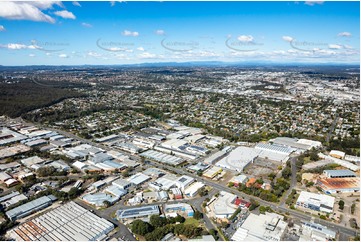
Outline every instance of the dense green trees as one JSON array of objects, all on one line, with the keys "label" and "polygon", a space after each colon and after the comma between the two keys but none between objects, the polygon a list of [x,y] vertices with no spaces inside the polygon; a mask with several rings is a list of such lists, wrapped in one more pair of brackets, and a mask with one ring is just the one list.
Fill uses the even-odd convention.
[{"label": "dense green trees", "polygon": [[138,234],[143,236],[152,231],[153,231],[153,229],[152,225],[148,223],[138,219],[136,220],[134,220],[131,225],[131,229],[133,233]]},{"label": "dense green trees", "polygon": [[282,177],[286,179],[288,179],[292,174],[291,168],[288,166],[287,166],[283,169],[282,173]]},{"label": "dense green trees", "polygon": [[209,231],[210,235],[212,235],[215,240],[217,241],[219,237],[218,235],[218,231],[214,229],[210,229]]},{"label": "dense green trees", "polygon": [[344,208],[344,204],[346,203],[342,200],[341,199],[338,203],[340,211],[341,210],[345,209]]},{"label": "dense green trees", "polygon": [[263,214],[265,214],[267,212],[271,213],[274,211],[268,206],[264,207],[266,206],[260,206],[259,208],[259,212]]},{"label": "dense green trees", "polygon": [[[173,218],[168,218],[162,217],[158,215],[151,215],[149,223],[145,222],[141,220],[134,220],[131,225],[131,229],[133,233],[144,236],[145,239],[149,241],[158,241],[162,239],[165,235],[171,232],[177,235],[183,235],[189,238],[193,238],[202,234],[203,230],[201,227],[198,227],[191,224],[184,224],[185,218],[179,215]],[[177,224],[175,223],[180,222]]]},{"label": "dense green trees", "polygon": [[198,189],[198,193],[201,197],[206,196],[208,195],[208,191],[205,187],[201,187],[203,188]]},{"label": "dense green trees", "polygon": [[358,137],[354,138],[349,138],[341,140],[340,139],[330,140],[328,147],[329,150],[340,150],[345,152],[350,155],[354,155],[359,156],[360,154],[359,148],[360,146],[360,138]]},{"label": "dense green trees", "polygon": [[193,216],[193,218],[198,220],[203,218],[203,213],[199,212],[201,211],[195,210]]},{"label": "dense green trees", "polygon": [[250,195],[256,196],[262,199],[263,200],[273,202],[277,202],[278,198],[282,196],[284,192],[288,190],[290,186],[290,184],[286,179],[282,178],[278,178],[275,183],[271,181],[272,190],[264,190],[258,187],[254,186],[247,187],[246,185],[242,184],[238,187],[238,190]]},{"label": "dense green trees", "polygon": [[183,223],[185,222],[185,218],[179,215],[175,216],[177,217],[171,217],[167,219],[169,223],[173,224],[179,222],[179,223]]},{"label": "dense green trees", "polygon": [[66,176],[67,174],[67,172],[65,171],[57,171],[57,169],[51,166],[42,166],[44,167],[40,167],[37,171],[37,173],[39,177],[56,176]]},{"label": "dense green trees", "polygon": [[351,214],[354,214],[355,212],[356,205],[354,202],[351,206]]},{"label": "dense green trees", "polygon": [[174,227],[174,234],[179,235],[183,235],[187,237],[188,238],[194,238],[192,237],[200,236],[202,232],[202,228],[191,225],[190,225],[179,224]]},{"label": "dense green trees", "polygon": [[150,218],[150,224],[154,227],[156,228],[161,227],[167,224],[167,218],[159,216],[160,215],[152,215]]},{"label": "dense green trees", "polygon": [[250,212],[251,211],[257,208],[259,205],[258,201],[257,201],[252,198],[250,200],[251,206],[249,208]]},{"label": "dense green trees", "polygon": [[[68,88],[57,87],[43,86],[38,85],[27,79],[21,79],[18,83],[8,84],[4,83],[0,83],[0,115],[7,115],[11,117],[17,117],[29,111],[39,108],[47,106],[52,105],[63,100],[67,98],[74,97],[79,97],[83,95]],[[26,115],[23,117],[27,117]]]},{"label": "dense green trees", "polygon": [[72,187],[69,191],[68,193],[69,199],[73,199],[79,196],[83,191],[82,189],[79,189],[75,187]]}]

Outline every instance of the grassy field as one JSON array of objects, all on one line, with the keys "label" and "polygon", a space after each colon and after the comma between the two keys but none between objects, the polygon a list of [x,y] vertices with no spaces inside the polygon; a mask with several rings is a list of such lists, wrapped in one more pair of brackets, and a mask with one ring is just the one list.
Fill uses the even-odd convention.
[{"label": "grassy field", "polygon": [[189,219],[188,217],[184,223],[186,226],[187,224],[194,225],[195,227],[199,226],[199,221],[191,217]]}]

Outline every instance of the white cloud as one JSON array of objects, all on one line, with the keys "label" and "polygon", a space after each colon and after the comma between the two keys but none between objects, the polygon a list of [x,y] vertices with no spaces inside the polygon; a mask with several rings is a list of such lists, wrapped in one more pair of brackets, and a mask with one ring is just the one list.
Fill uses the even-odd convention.
[{"label": "white cloud", "polygon": [[141,51],[145,51],[146,50],[142,47],[138,47],[137,50]]},{"label": "white cloud", "polygon": [[321,49],[317,51],[316,54],[325,55],[336,55],[337,53],[337,52],[330,50]]},{"label": "white cloud", "polygon": [[344,48],[347,49],[353,49],[353,47],[349,45],[344,45]]},{"label": "white cloud", "polygon": [[75,1],[74,1],[71,3],[75,6],[81,7],[81,4],[79,2]]},{"label": "white cloud", "polygon": [[219,57],[220,55],[212,51],[198,51],[200,52],[196,52],[196,56],[197,55],[201,57]]},{"label": "white cloud", "polygon": [[253,36],[249,35],[239,35],[237,39],[242,42],[252,42],[254,40]]},{"label": "white cloud", "polygon": [[38,46],[35,44],[28,45],[16,43],[7,43],[9,44],[1,45],[0,43],[0,48],[5,48],[10,50],[14,50],[29,49],[33,50],[38,49],[43,49],[39,46]]},{"label": "white cloud", "polygon": [[55,3],[53,2],[46,3],[40,2],[1,2],[0,15],[0,17],[7,19],[14,20],[29,20],[33,21],[42,22],[55,23],[55,20],[50,16],[42,12],[40,9],[46,9],[50,7]]},{"label": "white cloud", "polygon": [[91,25],[91,24],[83,22],[84,23],[81,23],[82,26],[88,28],[94,27]]},{"label": "white cloud", "polygon": [[287,54],[287,52],[283,50],[277,50],[272,52],[275,54],[282,55]]},{"label": "white cloud", "polygon": [[70,57],[66,54],[59,54],[58,57],[63,58],[67,58]]},{"label": "white cloud", "polygon": [[350,37],[353,35],[351,33],[347,32],[340,32],[338,35],[338,36],[343,37]]},{"label": "white cloud", "polygon": [[328,47],[330,49],[340,49],[343,47],[341,45],[335,44],[329,44]]},{"label": "white cloud", "polygon": [[0,32],[1,32],[6,30],[4,26],[2,25],[0,25]]},{"label": "white cloud", "polygon": [[38,8],[43,10],[48,9],[52,9],[54,4],[58,6],[64,8],[64,7],[61,1],[30,1],[32,2],[27,2],[30,4]]},{"label": "white cloud", "polygon": [[108,50],[113,51],[120,51],[124,49],[117,47],[111,47],[109,48],[108,49]]},{"label": "white cloud", "polygon": [[156,55],[148,52],[144,52],[140,54],[138,54],[138,58],[145,59],[151,59],[156,58]]},{"label": "white cloud", "polygon": [[2,47],[13,50],[27,49],[28,47],[27,45],[14,43],[10,43]]},{"label": "white cloud", "polygon": [[30,55],[29,53],[29,57],[35,57],[36,55],[31,53]]},{"label": "white cloud", "polygon": [[293,40],[293,38],[289,36],[282,36],[282,39],[288,42],[294,41]]},{"label": "white cloud", "polygon": [[111,8],[112,7],[116,5],[116,2],[119,2],[120,3],[124,1],[110,1]]},{"label": "white cloud", "polygon": [[98,58],[102,56],[102,55],[96,52],[91,51],[87,53],[88,56]]},{"label": "white cloud", "polygon": [[158,35],[165,35],[165,31],[163,30],[159,30],[161,29],[157,30],[154,32]]},{"label": "white cloud", "polygon": [[135,31],[133,32],[128,30],[124,30],[122,33],[122,35],[127,36],[131,36],[135,37],[139,36],[139,33]]},{"label": "white cloud", "polygon": [[29,45],[28,48],[31,49],[40,49],[42,48],[38,46],[33,44],[34,45]]},{"label": "white cloud", "polygon": [[311,6],[317,5],[321,5],[325,2],[323,1],[305,1],[305,4]]},{"label": "white cloud", "polygon": [[54,12],[54,14],[61,17],[65,19],[76,19],[75,15],[73,13],[66,10],[61,10],[63,11],[58,11]]}]

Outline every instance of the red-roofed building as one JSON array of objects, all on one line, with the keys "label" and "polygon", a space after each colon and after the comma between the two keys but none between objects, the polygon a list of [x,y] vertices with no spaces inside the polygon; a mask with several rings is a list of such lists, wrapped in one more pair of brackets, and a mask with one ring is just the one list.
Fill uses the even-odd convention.
[{"label": "red-roofed building", "polygon": [[245,200],[241,199],[237,197],[234,202],[234,204],[242,208],[242,209],[245,208],[249,208],[251,204],[251,203]]}]

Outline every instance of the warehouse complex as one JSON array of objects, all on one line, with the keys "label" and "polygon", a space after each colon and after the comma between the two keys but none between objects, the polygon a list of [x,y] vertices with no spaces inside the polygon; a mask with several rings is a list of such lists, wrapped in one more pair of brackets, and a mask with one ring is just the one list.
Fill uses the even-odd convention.
[{"label": "warehouse complex", "polygon": [[259,151],[259,153],[258,157],[265,159],[268,159],[284,163],[288,160],[290,154],[296,150],[292,148],[291,147],[277,144],[263,143],[259,143],[255,146],[255,150]]},{"label": "warehouse complex", "polygon": [[159,207],[155,205],[151,205],[149,206],[137,207],[133,208],[121,209],[116,212],[118,219],[131,219],[142,218],[147,217],[153,215],[159,215],[160,213]]},{"label": "warehouse complex", "polygon": [[283,216],[273,213],[268,213],[264,214],[258,214],[260,215],[250,214],[240,228],[239,227],[233,236],[232,236],[231,240],[236,241],[280,241],[285,233],[287,229],[287,222],[283,221]]},{"label": "warehouse complex", "polygon": [[295,148],[301,151],[310,150],[313,148],[317,148],[322,146],[322,143],[318,141],[316,141],[305,139],[301,139],[286,137],[278,137],[274,139],[272,139],[269,141],[275,144],[278,144],[288,146]]},{"label": "warehouse complex", "polygon": [[56,199],[57,198],[51,195],[50,195],[48,196],[44,196],[19,206],[6,212],[6,216],[11,220],[14,221],[18,219],[22,218],[34,212],[38,211],[47,207],[51,205]]},{"label": "warehouse complex", "polygon": [[235,212],[238,207],[238,206],[233,203],[237,199],[237,195],[232,194],[224,191],[221,191],[218,197],[215,197],[208,202],[206,207],[207,211],[208,211],[212,212],[213,216],[214,217],[218,219],[225,219],[230,217]]},{"label": "warehouse complex", "polygon": [[301,222],[303,230],[300,240],[306,241],[311,239],[314,241],[327,241],[334,240],[336,237],[336,232],[329,229],[325,226],[312,222],[302,221],[304,222]]},{"label": "warehouse complex", "polygon": [[312,193],[304,191],[302,191],[296,203],[297,206],[314,210],[328,213],[332,213],[333,211],[333,207],[335,200],[335,198],[327,195]]},{"label": "warehouse complex", "polygon": [[180,215],[186,217],[192,217],[194,213],[194,211],[192,207],[189,204],[185,203],[178,203],[176,204],[165,204],[164,207],[164,212],[167,217],[175,217],[178,215]]},{"label": "warehouse complex", "polygon": [[240,146],[242,147],[237,147],[237,148],[230,152],[230,154],[216,163],[216,167],[217,166],[231,170],[234,170],[240,172],[249,164],[253,162],[258,156],[259,155],[259,151],[255,150],[254,148],[244,147]]},{"label": "warehouse complex", "polygon": [[105,219],[101,218],[73,202],[65,204],[38,217],[24,223],[13,229],[8,232],[10,238],[14,239],[17,241],[87,241],[104,240],[107,234],[114,229],[114,225]]},{"label": "warehouse complex", "polygon": [[172,165],[178,165],[184,162],[184,159],[174,156],[162,153],[162,152],[152,150],[148,150],[148,151],[142,153],[141,156],[150,159],[160,162]]},{"label": "warehouse complex", "polygon": [[323,173],[325,175],[329,178],[343,178],[356,177],[356,174],[353,172],[349,170],[324,170]]},{"label": "warehouse complex", "polygon": [[353,178],[334,178],[322,179],[318,179],[316,185],[318,185],[326,194],[341,193],[351,193],[360,191],[360,179],[355,177]]}]

